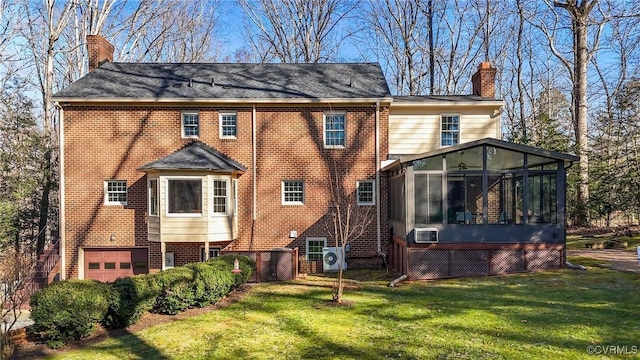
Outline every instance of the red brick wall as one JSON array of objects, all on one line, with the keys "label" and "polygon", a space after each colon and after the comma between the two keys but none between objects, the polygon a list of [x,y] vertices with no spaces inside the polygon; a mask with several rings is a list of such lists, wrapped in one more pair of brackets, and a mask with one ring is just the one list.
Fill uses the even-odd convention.
[{"label": "red brick wall", "polygon": [[[146,217],[147,207],[145,174],[136,170],[140,166],[169,154],[192,140],[181,138],[181,110],[200,110],[200,140],[231,157],[248,168],[238,181],[238,238],[233,244],[234,249],[243,250],[252,249],[256,250],[298,246],[303,258],[306,246],[304,239],[309,236],[326,236],[324,216],[328,203],[328,170],[335,158],[339,169],[347,169],[345,185],[354,190],[357,179],[375,179],[375,107],[366,106],[331,109],[347,111],[346,149],[323,149],[323,111],[330,110],[329,106],[289,107],[285,108],[267,107],[257,108],[257,175],[258,213],[252,237],[252,173],[251,120],[252,108],[237,106],[211,107],[176,106],[156,107],[92,107],[66,106],[64,119],[65,145],[65,199],[66,211],[65,238],[67,277],[78,277],[78,246],[150,246],[151,270],[157,269],[161,263],[159,243],[148,243]],[[281,181],[286,179],[305,180],[305,206],[281,206]],[[128,180],[128,202],[126,206],[107,206],[103,204],[105,179]],[[374,220],[365,235],[353,246],[349,256],[362,257],[374,256],[376,252],[376,224]],[[219,139],[218,113],[222,110],[237,111],[237,139]],[[383,107],[380,116],[380,161],[387,158],[388,108]],[[382,242],[386,240],[386,178],[381,176]],[[201,243],[197,243],[198,250],[184,249],[176,252],[177,266],[183,254],[192,253],[198,262]],[[296,230],[299,236],[296,240],[288,237],[290,230]],[[109,240],[112,233],[116,234],[115,241]]]}]

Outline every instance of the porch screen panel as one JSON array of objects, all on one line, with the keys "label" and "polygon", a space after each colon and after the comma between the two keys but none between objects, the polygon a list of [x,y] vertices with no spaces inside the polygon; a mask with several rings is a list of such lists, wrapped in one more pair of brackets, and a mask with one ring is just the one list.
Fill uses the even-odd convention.
[{"label": "porch screen panel", "polygon": [[417,174],[414,176],[415,182],[414,188],[415,196],[415,224],[428,224],[443,223],[442,190],[442,175],[438,174]]},{"label": "porch screen panel", "polygon": [[529,217],[528,222],[533,224],[540,223],[557,223],[557,183],[556,174],[544,174],[542,173],[529,175],[528,180],[528,197]]}]

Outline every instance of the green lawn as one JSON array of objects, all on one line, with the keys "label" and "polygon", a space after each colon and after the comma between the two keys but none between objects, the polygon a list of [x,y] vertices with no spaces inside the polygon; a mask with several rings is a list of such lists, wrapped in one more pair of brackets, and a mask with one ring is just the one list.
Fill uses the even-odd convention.
[{"label": "green lawn", "polygon": [[586,249],[585,244],[590,243],[603,243],[612,238],[623,242],[627,242],[628,246],[624,250],[636,252],[636,246],[640,246],[640,236],[635,236],[631,237],[627,236],[607,236],[589,237],[585,237],[578,235],[568,235],[566,241],[567,249]]},{"label": "green lawn", "polygon": [[[628,352],[632,352],[632,346],[640,347],[640,275],[620,273],[602,268],[591,268],[588,272],[563,270],[495,277],[484,277],[423,282],[403,283],[397,288],[387,288],[388,279],[383,272],[349,270],[346,275],[353,280],[345,294],[351,305],[341,307],[329,306],[327,300],[331,298],[330,278],[313,277],[288,283],[269,283],[256,285],[242,300],[230,306],[202,315],[153,327],[137,333],[107,340],[84,350],[65,353],[56,358],[78,359],[302,359],[582,359],[588,356],[586,347],[594,345],[627,347]],[[618,358],[631,359],[640,356],[626,354]],[[580,264],[580,258],[573,258],[572,262]]]}]

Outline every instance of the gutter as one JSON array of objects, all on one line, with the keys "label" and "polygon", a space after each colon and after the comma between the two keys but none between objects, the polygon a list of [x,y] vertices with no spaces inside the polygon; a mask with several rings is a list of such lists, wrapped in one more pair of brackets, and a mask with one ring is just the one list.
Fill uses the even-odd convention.
[{"label": "gutter", "polygon": [[381,254],[381,217],[380,194],[380,129],[379,125],[380,121],[380,102],[376,102],[375,125],[375,152],[376,174],[376,192],[376,205],[377,209],[376,213],[377,233],[377,254]]},{"label": "gutter", "polygon": [[65,198],[65,168],[64,135],[64,109],[56,102],[54,102],[54,106],[58,109],[59,117],[59,173],[60,171],[59,178],[60,205],[59,222],[59,241],[60,263],[60,280],[66,280],[66,249],[65,245],[66,239],[66,226],[65,215],[66,211]]},{"label": "gutter", "polygon": [[251,233],[251,237],[249,246],[249,250],[252,250],[254,242],[255,236],[255,223],[257,219],[257,158],[256,160],[257,146],[256,142],[257,140],[257,123],[256,116],[257,118],[256,107],[253,103],[252,116],[252,216]]},{"label": "gutter", "polygon": [[232,103],[236,104],[240,103],[253,104],[307,104],[316,103],[320,104],[329,103],[351,103],[369,104],[373,102],[392,102],[393,98],[389,97],[375,98],[253,98],[191,98],[120,98],[116,97],[106,98],[55,97],[54,100],[60,103],[89,103],[93,104],[98,103],[137,103],[141,102],[146,103],[177,103],[181,104],[188,103],[198,103],[215,104],[220,103],[225,104]]}]

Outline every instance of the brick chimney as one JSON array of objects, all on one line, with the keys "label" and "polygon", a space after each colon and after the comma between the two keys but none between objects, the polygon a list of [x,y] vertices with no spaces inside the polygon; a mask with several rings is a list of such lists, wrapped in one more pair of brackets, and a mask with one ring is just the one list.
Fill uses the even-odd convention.
[{"label": "brick chimney", "polygon": [[89,72],[91,72],[100,66],[104,62],[113,62],[114,46],[108,42],[105,38],[99,35],[87,35],[86,38],[88,51],[89,61]]},{"label": "brick chimney", "polygon": [[495,98],[495,81],[496,69],[492,67],[489,62],[482,62],[479,66],[477,71],[472,77],[473,95],[478,95],[484,97],[491,98]]}]

